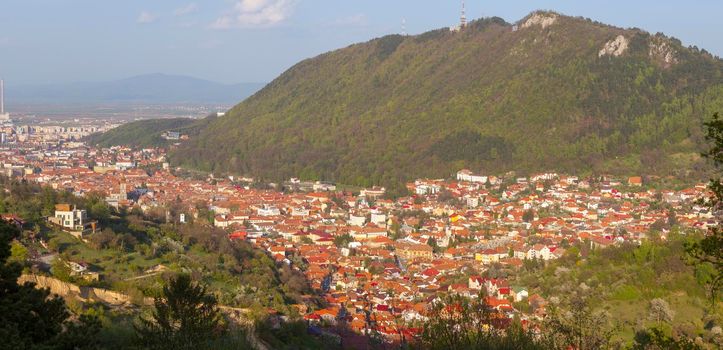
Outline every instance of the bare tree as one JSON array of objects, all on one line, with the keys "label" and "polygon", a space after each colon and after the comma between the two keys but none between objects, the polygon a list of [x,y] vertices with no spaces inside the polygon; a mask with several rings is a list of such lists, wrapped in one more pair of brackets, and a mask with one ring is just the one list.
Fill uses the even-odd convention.
[{"label": "bare tree", "polygon": [[656,298],[651,300],[650,305],[649,318],[654,321],[660,323],[668,323],[672,322],[675,313],[674,312],[666,301],[660,298]]}]

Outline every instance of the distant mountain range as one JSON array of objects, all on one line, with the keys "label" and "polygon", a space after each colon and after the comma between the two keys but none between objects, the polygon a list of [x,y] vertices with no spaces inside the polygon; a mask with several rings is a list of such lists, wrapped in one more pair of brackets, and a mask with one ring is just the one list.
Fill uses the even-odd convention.
[{"label": "distant mountain range", "polygon": [[65,84],[43,85],[26,85],[14,86],[6,81],[6,100],[15,104],[71,104],[142,103],[158,104],[175,103],[235,103],[248,97],[263,87],[265,83],[252,83],[224,84],[186,76],[159,74],[147,74],[120,80],[101,82],[82,82]]}]

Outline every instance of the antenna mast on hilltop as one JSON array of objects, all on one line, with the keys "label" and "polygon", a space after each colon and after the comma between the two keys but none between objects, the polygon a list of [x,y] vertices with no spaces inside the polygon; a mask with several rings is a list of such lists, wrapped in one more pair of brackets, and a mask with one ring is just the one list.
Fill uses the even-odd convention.
[{"label": "antenna mast on hilltop", "polygon": [[402,20],[402,30],[401,35],[405,36],[407,35],[406,28],[406,20],[404,17]]},{"label": "antenna mast on hilltop", "polygon": [[465,7],[465,2],[466,1],[462,0],[462,6],[460,22],[460,29],[465,28],[467,24],[467,21]]}]

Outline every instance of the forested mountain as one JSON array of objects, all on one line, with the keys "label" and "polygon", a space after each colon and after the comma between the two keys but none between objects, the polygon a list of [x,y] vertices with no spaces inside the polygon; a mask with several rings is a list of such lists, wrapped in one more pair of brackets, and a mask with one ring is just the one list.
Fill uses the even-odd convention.
[{"label": "forested mountain", "polygon": [[702,135],[701,122],[723,106],[722,60],[696,47],[684,47],[679,40],[637,29],[621,29],[584,19],[537,11],[513,25],[495,17],[474,21],[461,30],[440,29],[414,36],[391,35],[323,54],[298,63],[250,98],[243,101],[174,153],[175,163],[216,172],[246,173],[271,179],[299,176],[359,185],[390,184],[422,176],[446,176],[463,167],[495,173],[510,170],[665,174],[697,164]]}]

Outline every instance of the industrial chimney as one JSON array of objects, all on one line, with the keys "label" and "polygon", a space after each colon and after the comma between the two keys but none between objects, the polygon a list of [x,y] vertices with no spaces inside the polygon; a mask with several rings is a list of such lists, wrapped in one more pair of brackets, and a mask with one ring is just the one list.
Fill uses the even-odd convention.
[{"label": "industrial chimney", "polygon": [[0,115],[4,115],[5,114],[4,105],[4,80],[0,79]]},{"label": "industrial chimney", "polygon": [[10,122],[10,118],[9,114],[5,113],[4,98],[4,80],[0,79],[0,124],[5,124],[9,122]]}]

